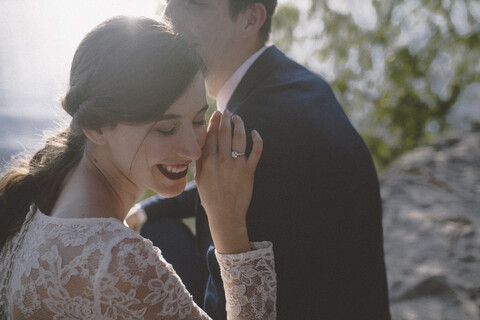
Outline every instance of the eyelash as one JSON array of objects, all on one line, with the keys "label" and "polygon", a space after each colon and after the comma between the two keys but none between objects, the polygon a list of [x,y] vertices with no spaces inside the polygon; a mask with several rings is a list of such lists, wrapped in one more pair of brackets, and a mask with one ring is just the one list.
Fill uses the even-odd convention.
[{"label": "eyelash", "polygon": [[204,119],[200,121],[194,121],[193,124],[197,126],[202,126],[206,124],[206,120]]},{"label": "eyelash", "polygon": [[165,136],[169,136],[174,134],[173,133],[175,132],[175,127],[170,130],[166,131],[160,130],[155,130]]},{"label": "eyelash", "polygon": [[[162,134],[162,135],[169,136],[173,135],[175,131],[176,127],[174,127],[170,130],[166,131],[160,130],[155,130],[158,132]],[[204,119],[200,121],[195,121],[191,123],[196,126],[202,126],[206,124],[206,120]]]}]

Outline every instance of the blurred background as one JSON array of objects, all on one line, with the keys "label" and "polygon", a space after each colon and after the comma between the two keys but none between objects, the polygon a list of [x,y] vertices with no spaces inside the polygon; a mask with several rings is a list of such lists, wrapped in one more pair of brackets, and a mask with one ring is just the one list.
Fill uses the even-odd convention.
[{"label": "blurred background", "polygon": [[[384,209],[385,248],[393,319],[402,319],[480,319],[480,31],[480,0],[280,0],[274,17],[271,41],[293,58],[325,78],[331,85],[353,123],[367,143],[379,171]],[[70,121],[57,102],[67,89],[70,64],[77,44],[90,29],[106,18],[120,14],[140,15],[160,18],[165,4],[162,0],[0,0],[0,171],[4,171],[6,163],[14,153],[36,149],[44,142],[44,134]]]}]

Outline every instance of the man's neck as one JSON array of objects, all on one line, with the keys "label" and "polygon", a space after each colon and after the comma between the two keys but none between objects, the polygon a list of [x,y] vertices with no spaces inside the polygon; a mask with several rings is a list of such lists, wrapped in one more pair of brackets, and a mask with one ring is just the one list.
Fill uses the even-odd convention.
[{"label": "man's neck", "polygon": [[246,47],[232,58],[229,62],[227,66],[219,66],[213,67],[209,70],[207,65],[207,70],[205,76],[206,87],[208,93],[211,97],[216,98],[219,91],[225,83],[240,66],[251,56],[261,48],[265,44],[261,43],[256,43],[248,48]]},{"label": "man's neck", "polygon": [[229,102],[241,81],[250,68],[268,47],[269,46],[263,46],[246,60],[243,63],[231,76],[224,84],[218,92],[216,98],[217,106],[217,110],[223,112],[227,107]]}]

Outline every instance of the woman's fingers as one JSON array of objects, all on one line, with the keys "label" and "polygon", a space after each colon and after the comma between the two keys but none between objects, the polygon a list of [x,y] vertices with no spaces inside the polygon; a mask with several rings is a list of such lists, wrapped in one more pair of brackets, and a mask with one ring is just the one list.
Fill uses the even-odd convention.
[{"label": "woman's fingers", "polygon": [[204,146],[202,150],[202,156],[196,161],[195,170],[195,179],[197,180],[202,170],[203,164],[203,160],[209,155],[216,155],[217,151],[217,140],[219,120],[221,116],[220,112],[217,111],[212,114],[207,131],[207,137]]},{"label": "woman's fingers", "polygon": [[251,132],[252,142],[252,149],[249,156],[247,161],[248,165],[252,171],[255,171],[256,167],[258,163],[263,150],[263,141],[258,131],[254,130]]},{"label": "woman's fingers", "polygon": [[234,115],[232,118],[234,126],[232,144],[231,151],[234,151],[238,153],[245,153],[246,149],[246,137],[245,128],[242,120],[238,115]]},{"label": "woman's fingers", "polygon": [[227,110],[225,110],[222,115],[220,121],[218,139],[218,151],[220,156],[226,156],[230,157],[232,149],[231,146],[232,140],[231,121],[230,112]]},{"label": "woman's fingers", "polygon": [[[209,126],[207,130],[207,136],[204,148],[203,149],[202,160],[211,155],[220,155],[228,159],[231,158],[232,151],[239,153],[245,153],[247,144],[245,128],[243,121],[240,116],[236,115],[230,118],[230,112],[226,109],[223,114],[217,111],[211,117]],[[263,140],[257,131],[253,130],[251,133],[252,141],[252,149],[247,161],[249,167],[253,172],[257,165],[263,150]],[[199,161],[199,169],[201,169],[202,161]],[[232,136],[232,120],[234,128]]]},{"label": "woman's fingers", "polygon": [[[241,156],[236,159],[232,159],[232,151],[242,153],[246,152],[246,136],[245,129],[242,119],[238,116],[230,117],[230,112],[226,111],[221,115],[217,112],[213,115],[208,129],[207,138],[196,176],[198,190],[202,204],[207,213],[212,237],[218,252],[227,253],[237,253],[249,250],[248,236],[246,224],[246,215],[252,196],[254,173],[262,151],[263,142],[258,132],[252,131],[252,149],[249,157]],[[232,138],[232,125],[234,126]]]},{"label": "woman's fingers", "polygon": [[216,154],[218,149],[217,144],[217,140],[220,118],[221,118],[221,114],[219,111],[215,111],[210,119],[209,128],[208,126],[207,132],[207,136],[203,150],[203,151],[202,155],[205,156],[211,154]]}]

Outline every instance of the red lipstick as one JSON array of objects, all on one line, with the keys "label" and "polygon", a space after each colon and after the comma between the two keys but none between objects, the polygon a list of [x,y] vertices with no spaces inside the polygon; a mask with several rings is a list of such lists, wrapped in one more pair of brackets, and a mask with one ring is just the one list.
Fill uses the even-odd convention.
[{"label": "red lipstick", "polygon": [[168,178],[172,180],[178,180],[184,177],[188,174],[188,169],[187,167],[184,171],[177,173],[171,172],[165,169],[163,166],[159,165],[157,167],[159,168],[160,172]]}]

